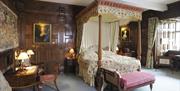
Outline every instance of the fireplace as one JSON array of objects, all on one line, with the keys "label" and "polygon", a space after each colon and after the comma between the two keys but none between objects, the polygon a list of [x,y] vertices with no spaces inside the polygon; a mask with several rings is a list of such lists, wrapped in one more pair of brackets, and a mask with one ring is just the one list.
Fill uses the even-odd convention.
[{"label": "fireplace", "polygon": [[7,71],[13,64],[14,56],[14,54],[13,49],[11,49],[1,52],[0,53],[0,70],[3,72]]}]

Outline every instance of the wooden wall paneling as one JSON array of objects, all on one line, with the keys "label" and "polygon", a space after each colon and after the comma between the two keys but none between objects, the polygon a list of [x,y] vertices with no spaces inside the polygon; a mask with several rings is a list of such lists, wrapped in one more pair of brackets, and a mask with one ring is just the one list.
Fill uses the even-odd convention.
[{"label": "wooden wall paneling", "polygon": [[[66,49],[70,47],[75,47],[74,38],[76,32],[75,25],[75,20],[74,18],[76,13],[77,15],[78,11],[74,8],[79,6],[74,6],[62,4],[51,3],[36,1],[29,1],[27,2],[28,3],[24,2],[24,6],[23,10],[20,6],[21,10],[21,15],[20,19],[21,23],[20,22],[21,40],[22,42],[21,49],[30,49],[30,48],[34,49],[35,53],[33,60],[35,60],[36,63],[47,62],[47,61],[58,62],[62,64],[63,64],[65,48]],[[53,41],[49,44],[38,44],[33,42],[33,24],[35,23],[39,23],[39,22],[52,24],[52,29],[51,33],[52,35],[51,39]],[[77,12],[75,13],[74,14],[74,9]]]},{"label": "wooden wall paneling", "polygon": [[132,56],[135,57],[136,57],[137,54],[136,53],[137,49],[136,51],[137,47],[137,26],[138,26],[137,22],[131,22],[126,26],[128,26],[130,30],[129,31],[130,35],[129,33],[129,40],[123,41],[121,38],[121,32],[119,33],[119,37],[120,45],[117,45],[121,48],[129,48],[132,53]]}]

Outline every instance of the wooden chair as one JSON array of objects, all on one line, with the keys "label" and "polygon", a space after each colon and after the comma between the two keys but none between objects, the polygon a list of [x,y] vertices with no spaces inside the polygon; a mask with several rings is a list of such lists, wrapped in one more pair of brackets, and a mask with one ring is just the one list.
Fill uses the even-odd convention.
[{"label": "wooden chair", "polygon": [[[45,62],[43,67],[44,71],[42,75],[40,75],[40,81],[42,85],[45,85],[56,90],[56,91],[60,91],[57,85],[57,84],[56,80],[58,75],[59,75],[59,64],[57,63],[55,63],[51,62],[53,63],[48,62],[46,64]],[[55,88],[49,85],[47,84],[51,84],[55,85]]]}]

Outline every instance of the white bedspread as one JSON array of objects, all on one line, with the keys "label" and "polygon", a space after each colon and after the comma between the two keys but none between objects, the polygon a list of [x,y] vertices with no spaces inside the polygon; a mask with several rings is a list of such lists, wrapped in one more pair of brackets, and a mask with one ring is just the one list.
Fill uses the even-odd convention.
[{"label": "white bedspread", "polygon": [[[103,51],[102,56],[102,67],[105,67],[106,68],[115,70],[122,74],[130,72],[136,71],[141,69],[141,66],[140,61],[135,58],[131,57],[124,56],[118,55],[112,52],[108,51]],[[90,86],[94,86],[94,76],[96,75],[97,67],[98,69],[97,64],[98,57],[97,52],[93,51],[89,50],[91,51],[88,51],[81,53],[78,60],[79,64],[79,75],[83,77],[84,81],[90,85]]]}]

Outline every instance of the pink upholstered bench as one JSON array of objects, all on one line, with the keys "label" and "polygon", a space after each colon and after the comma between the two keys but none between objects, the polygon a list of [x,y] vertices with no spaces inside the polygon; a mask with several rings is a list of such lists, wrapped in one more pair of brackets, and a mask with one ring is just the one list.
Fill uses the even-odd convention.
[{"label": "pink upholstered bench", "polygon": [[132,73],[128,73],[123,75],[122,74],[119,80],[120,82],[120,87],[123,88],[124,91],[130,90],[135,88],[147,85],[150,85],[150,89],[152,90],[152,84],[154,83],[155,79],[155,77],[151,74],[144,72],[130,72]]},{"label": "pink upholstered bench", "polygon": [[122,88],[123,90],[124,91],[128,91],[142,86],[149,85],[150,85],[150,89],[152,90],[152,85],[155,81],[155,77],[151,74],[144,72],[132,72],[125,74],[121,75],[116,72],[113,72],[106,69],[103,69],[104,77],[104,79],[106,83],[110,83],[118,87],[119,91],[121,91]]}]

